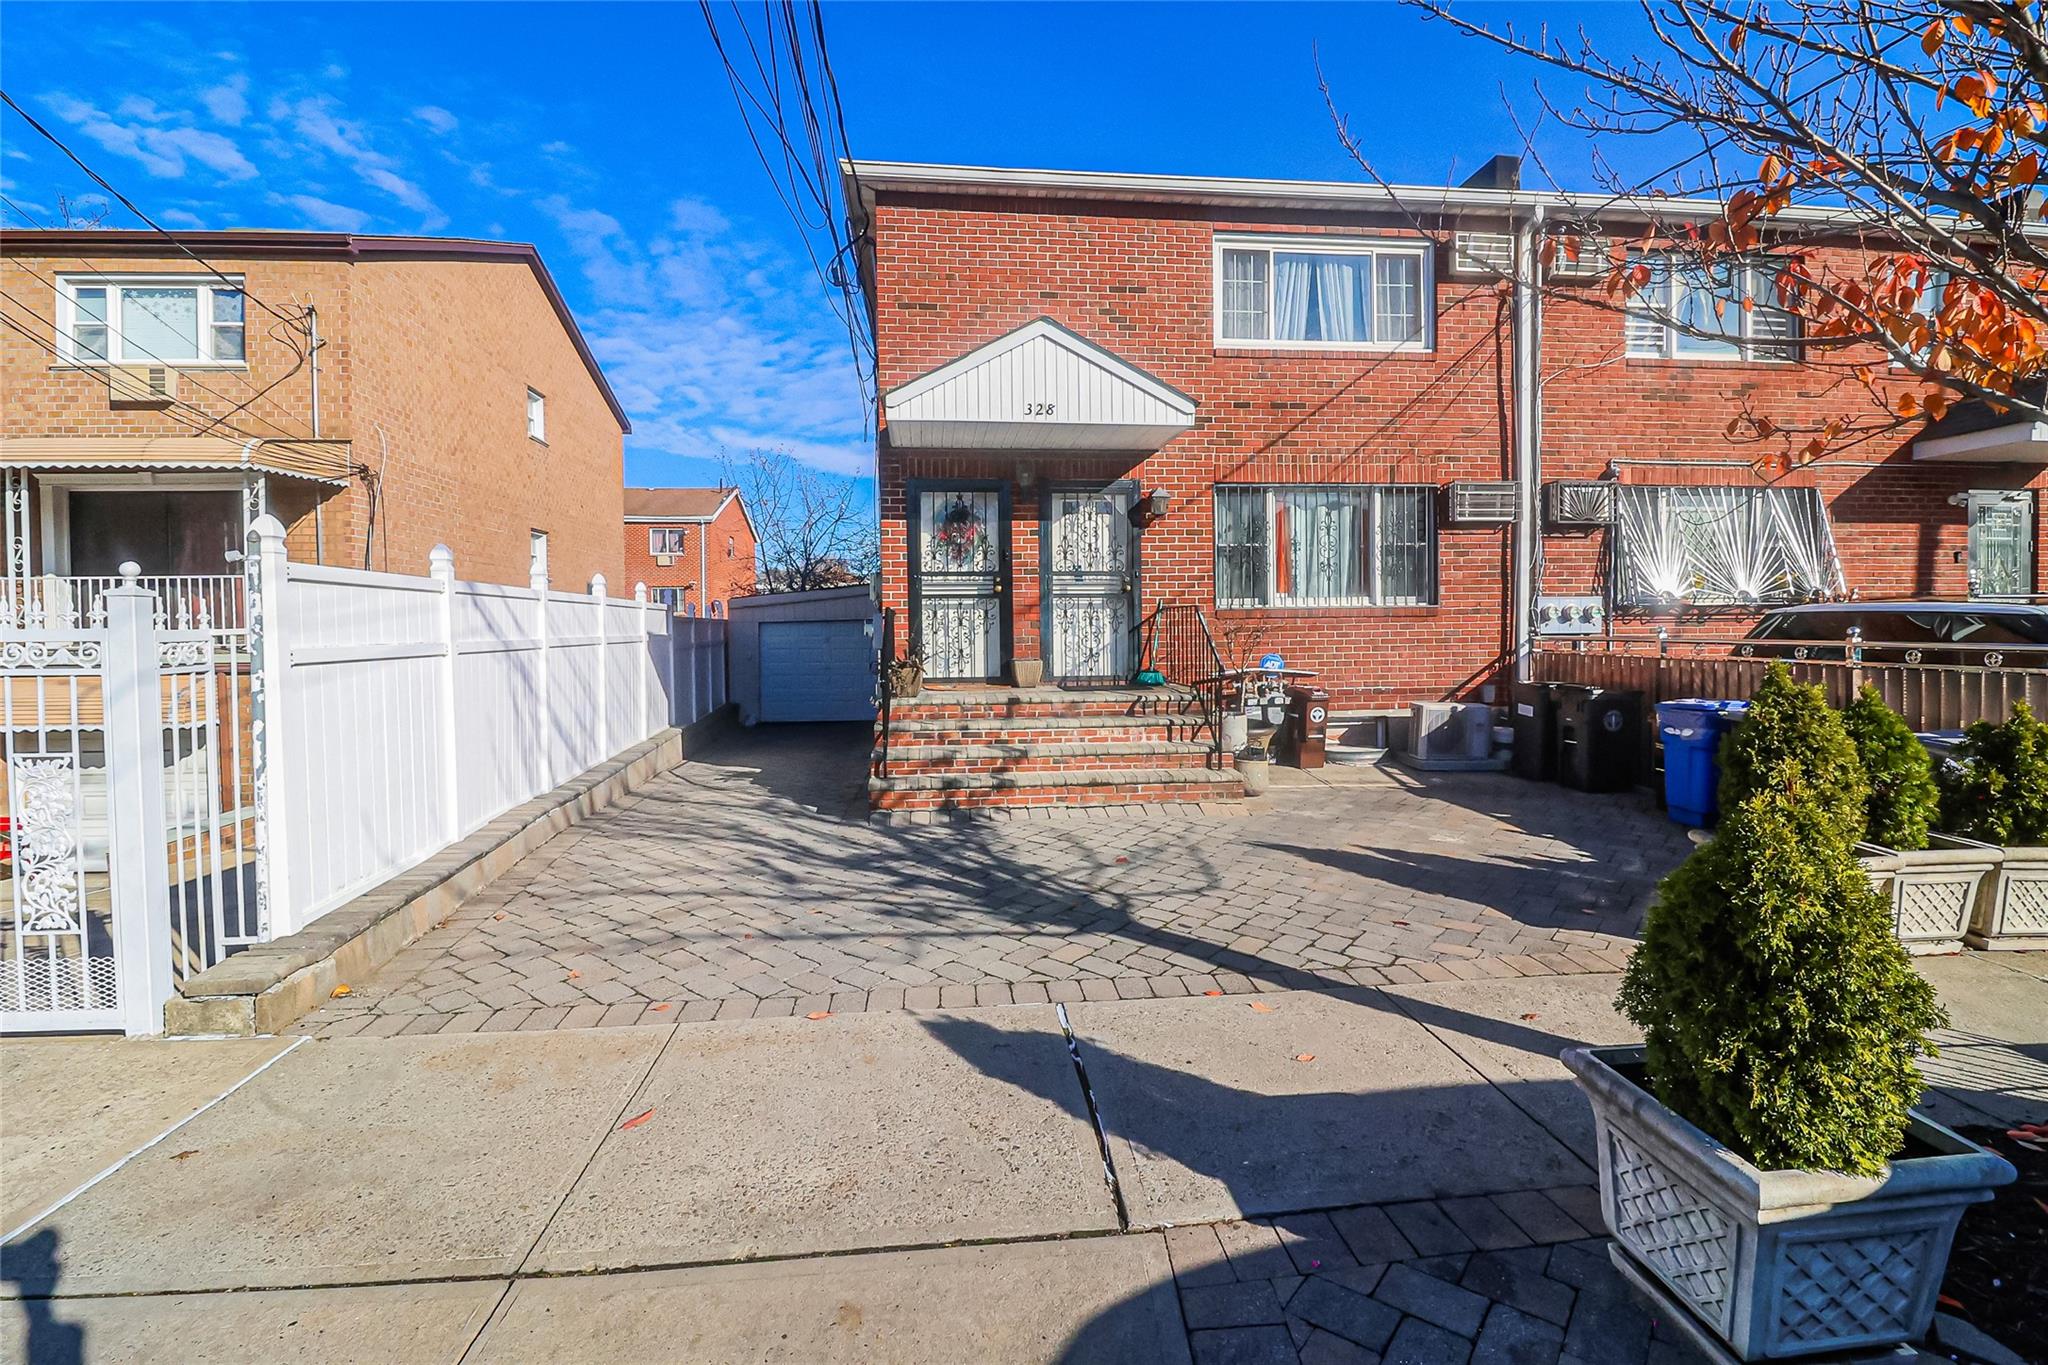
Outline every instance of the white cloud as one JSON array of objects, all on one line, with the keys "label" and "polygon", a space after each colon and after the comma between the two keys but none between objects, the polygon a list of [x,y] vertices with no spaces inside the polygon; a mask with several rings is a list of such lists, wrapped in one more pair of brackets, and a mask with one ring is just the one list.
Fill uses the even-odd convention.
[{"label": "white cloud", "polygon": [[371,215],[367,212],[311,195],[310,194],[270,195],[271,202],[291,207],[297,211],[305,221],[322,230],[345,232],[360,232],[371,222]]},{"label": "white cloud", "polygon": [[453,131],[458,125],[458,118],[449,111],[438,106],[428,105],[416,108],[412,112],[414,117],[437,134],[445,135]]},{"label": "white cloud", "polygon": [[199,91],[199,100],[216,122],[234,126],[240,125],[247,116],[249,108],[246,96],[249,82],[245,74],[236,74],[220,84]]},{"label": "white cloud", "polygon": [[44,103],[60,118],[108,151],[137,161],[150,175],[165,179],[181,179],[187,172],[189,159],[231,180],[251,179],[259,173],[235,142],[224,135],[187,126],[158,126],[182,115],[164,114],[149,100],[133,97],[121,101],[120,116],[131,121],[123,122],[94,105],[61,93],[45,97]]},{"label": "white cloud", "polygon": [[421,215],[423,227],[430,230],[446,225],[448,218],[418,183],[397,173],[395,160],[377,149],[363,125],[339,116],[332,101],[325,97],[309,97],[293,103],[273,102],[271,118],[288,124],[302,139],[346,162],[361,180],[393,198],[401,205]]},{"label": "white cloud", "polygon": [[169,226],[195,230],[205,227],[205,220],[198,215],[187,210],[176,208],[167,208],[157,212],[156,216],[159,221]]}]

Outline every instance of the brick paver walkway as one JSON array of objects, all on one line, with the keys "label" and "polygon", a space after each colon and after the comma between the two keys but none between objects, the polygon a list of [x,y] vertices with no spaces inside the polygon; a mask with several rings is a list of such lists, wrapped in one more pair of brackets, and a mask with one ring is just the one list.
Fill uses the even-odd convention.
[{"label": "brick paver walkway", "polygon": [[1625,1282],[1608,1258],[1594,1189],[1574,1188],[1366,1207],[1168,1230],[1168,1247],[1195,1365],[1515,1365],[1704,1365],[1704,1359]]},{"label": "brick paver walkway", "polygon": [[887,827],[864,819],[865,732],[847,727],[777,727],[749,733],[667,775],[634,799],[545,846],[352,993],[302,1020],[298,1030],[337,1035],[547,1027],[1108,998],[1618,970],[1658,877],[1684,855],[1683,833],[1636,796],[1591,796],[1500,775],[1418,775],[1377,770],[1334,770],[1241,806],[1033,811],[1026,817]]}]

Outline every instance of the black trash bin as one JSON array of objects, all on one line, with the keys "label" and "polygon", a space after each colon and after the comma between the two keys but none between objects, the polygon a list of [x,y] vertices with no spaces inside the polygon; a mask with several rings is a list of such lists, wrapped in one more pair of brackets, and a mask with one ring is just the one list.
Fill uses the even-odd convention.
[{"label": "black trash bin", "polygon": [[1557,688],[1557,720],[1556,727],[1558,780],[1568,786],[1591,792],[1624,791],[1635,786],[1642,743],[1642,693],[1566,685]]},{"label": "black trash bin", "polygon": [[1511,691],[1512,760],[1515,773],[1530,780],[1555,781],[1557,776],[1556,714],[1557,710],[1556,684],[1533,682],[1516,682]]}]

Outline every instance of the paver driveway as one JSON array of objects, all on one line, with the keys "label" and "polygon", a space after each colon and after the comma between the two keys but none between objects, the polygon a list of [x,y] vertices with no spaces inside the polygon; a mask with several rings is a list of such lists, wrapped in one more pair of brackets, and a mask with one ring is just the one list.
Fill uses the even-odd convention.
[{"label": "paver driveway", "polygon": [[1000,1003],[1025,1003],[1614,970],[1622,964],[1657,878],[1684,855],[1684,835],[1637,796],[1591,796],[1500,775],[1422,775],[1384,769],[1329,769],[1242,806],[1054,811],[920,826],[882,826],[864,819],[865,728],[763,727],[712,750],[530,857],[347,997],[305,1018],[297,1028],[329,1035],[551,1027]]}]

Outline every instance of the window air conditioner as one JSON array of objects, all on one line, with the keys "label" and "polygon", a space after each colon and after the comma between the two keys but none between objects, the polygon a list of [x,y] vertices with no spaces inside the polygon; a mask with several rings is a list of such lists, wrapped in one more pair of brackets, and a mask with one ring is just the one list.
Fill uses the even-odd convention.
[{"label": "window air conditioner", "polygon": [[658,554],[654,556],[654,563],[659,567],[673,567],[675,556],[671,554]]},{"label": "window air conditioner", "polygon": [[1450,269],[1454,276],[1493,278],[1513,273],[1513,239],[1508,233],[1490,232],[1461,232],[1454,233]]},{"label": "window air conditioner", "polygon": [[[1594,279],[1605,275],[1611,267],[1608,239],[1598,233],[1556,233],[1558,245],[1549,271],[1554,278],[1573,279]],[[1574,260],[1564,245],[1566,238],[1576,239],[1578,256]]]},{"label": "window air conditioner", "polygon": [[1517,486],[1512,482],[1460,481],[1449,484],[1449,521],[1453,524],[1499,524],[1512,523],[1517,520]]},{"label": "window air conditioner", "polygon": [[1556,526],[1601,526],[1613,524],[1615,518],[1616,484],[1605,481],[1558,481],[1545,485],[1547,520]]},{"label": "window air conditioner", "polygon": [[176,370],[164,365],[124,365],[109,367],[106,373],[111,403],[167,403],[176,400],[178,389],[178,378]]}]

